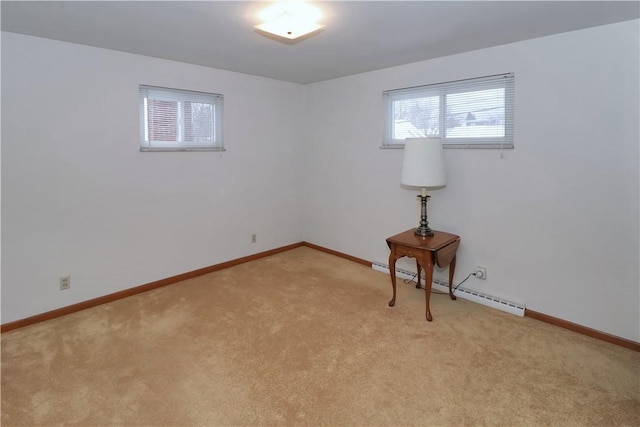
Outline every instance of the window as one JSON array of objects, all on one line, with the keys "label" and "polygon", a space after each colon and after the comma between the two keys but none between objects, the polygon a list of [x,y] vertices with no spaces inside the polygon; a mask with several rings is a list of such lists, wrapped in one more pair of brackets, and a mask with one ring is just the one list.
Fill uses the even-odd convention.
[{"label": "window", "polygon": [[222,137],[222,95],[163,88],[139,85],[140,134],[140,151],[224,151]]},{"label": "window", "polygon": [[382,148],[403,148],[405,138],[430,137],[441,139],[445,148],[513,148],[514,136],[514,74],[503,74],[493,76],[387,91],[383,92],[385,115],[385,133]]}]

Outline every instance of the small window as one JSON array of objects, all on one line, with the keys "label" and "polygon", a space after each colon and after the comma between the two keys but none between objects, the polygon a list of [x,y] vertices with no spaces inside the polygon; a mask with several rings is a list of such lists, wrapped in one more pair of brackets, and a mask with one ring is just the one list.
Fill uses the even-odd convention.
[{"label": "small window", "polygon": [[140,85],[139,90],[140,132],[140,151],[223,151],[222,130],[222,115],[223,95],[213,94]]},{"label": "small window", "polygon": [[503,74],[493,76],[387,91],[383,92],[385,115],[385,133],[382,148],[403,148],[405,138],[421,138],[425,137],[440,138],[445,148],[514,148],[514,74]]}]

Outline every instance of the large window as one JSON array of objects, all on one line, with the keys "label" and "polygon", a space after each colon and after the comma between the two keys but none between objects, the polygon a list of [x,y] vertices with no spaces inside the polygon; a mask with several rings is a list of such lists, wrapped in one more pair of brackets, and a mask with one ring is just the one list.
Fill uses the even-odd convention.
[{"label": "large window", "polygon": [[385,112],[385,133],[382,148],[403,148],[405,138],[432,137],[441,139],[445,148],[513,148],[514,136],[514,74],[503,74],[493,76],[387,91],[383,92]]},{"label": "large window", "polygon": [[222,95],[139,85],[140,132],[140,151],[151,151],[223,150],[222,131],[222,107],[223,99]]}]

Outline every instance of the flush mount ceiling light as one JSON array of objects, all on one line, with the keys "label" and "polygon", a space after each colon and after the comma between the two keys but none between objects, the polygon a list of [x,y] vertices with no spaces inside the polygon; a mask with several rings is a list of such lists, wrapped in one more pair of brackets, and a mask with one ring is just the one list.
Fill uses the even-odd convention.
[{"label": "flush mount ceiling light", "polygon": [[254,26],[256,30],[265,36],[289,43],[297,42],[314,34],[325,27],[317,22],[323,16],[320,10],[306,3],[300,2],[292,2],[290,3],[276,3],[261,12],[258,16],[264,23]]}]

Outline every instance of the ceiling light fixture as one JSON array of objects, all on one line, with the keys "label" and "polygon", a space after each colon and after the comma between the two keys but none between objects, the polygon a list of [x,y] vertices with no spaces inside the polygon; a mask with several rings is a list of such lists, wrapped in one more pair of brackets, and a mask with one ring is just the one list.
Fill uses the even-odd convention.
[{"label": "ceiling light fixture", "polygon": [[253,27],[259,32],[269,37],[276,36],[276,40],[282,41],[290,43],[302,40],[306,36],[310,36],[322,29],[325,26],[316,22],[323,16],[320,10],[308,4],[301,2],[294,2],[290,3],[277,3],[262,11],[259,16],[264,22]]}]

